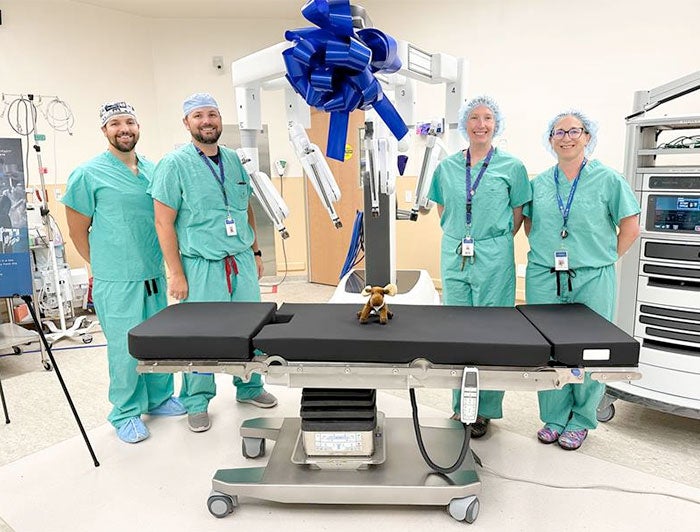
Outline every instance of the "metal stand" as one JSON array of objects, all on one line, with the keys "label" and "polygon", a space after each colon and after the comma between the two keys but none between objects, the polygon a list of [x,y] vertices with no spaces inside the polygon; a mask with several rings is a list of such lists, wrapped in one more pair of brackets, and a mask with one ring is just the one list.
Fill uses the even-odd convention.
[{"label": "metal stand", "polygon": [[8,412],[6,405],[4,394],[2,386],[1,379],[0,380],[0,400],[2,403],[5,419],[5,423],[8,424],[10,423]]},{"label": "metal stand", "polygon": [[[349,468],[344,457],[335,457],[335,468],[327,456],[321,469],[309,459],[304,466],[292,463],[291,458],[300,452],[297,443],[301,431],[299,418],[258,418],[245,421],[241,427],[244,456],[256,458],[265,454],[264,439],[271,439],[276,441],[267,466],[217,470],[212,481],[213,490],[208,499],[208,509],[215,517],[224,517],[233,511],[241,496],[285,503],[447,506],[450,515],[460,521],[472,522],[477,518],[479,507],[478,494],[481,487],[475,468],[473,457],[469,454],[460,468],[448,475],[436,473],[426,465],[415,442],[411,418],[387,418],[375,438],[385,440],[386,455],[382,457],[383,463],[371,464],[367,467]],[[465,437],[462,423],[446,419],[431,419],[422,421],[423,439],[432,456],[441,463],[453,463]],[[385,452],[382,444],[376,452]]]},{"label": "metal stand", "polygon": [[[93,340],[88,330],[79,331],[82,325],[83,317],[77,318],[69,329],[66,323],[66,312],[63,295],[61,289],[61,284],[54,240],[54,234],[51,222],[47,191],[44,176],[46,171],[42,163],[41,148],[39,142],[42,137],[39,133],[34,111],[29,113],[32,128],[28,131],[33,132],[35,141],[33,147],[36,154],[41,193],[41,201],[40,214],[45,230],[50,262],[56,294],[59,317],[59,324],[60,328],[55,326],[50,320],[44,323],[51,332],[47,335],[50,341],[54,343],[64,338],[73,338],[80,336],[84,343],[89,343]],[[28,94],[27,97],[33,109],[37,109],[34,102],[37,97],[40,101],[43,96]],[[41,329],[41,324],[37,322],[37,327]]]},{"label": "metal stand", "polygon": [[[51,347],[41,327],[41,324],[33,305],[31,296],[22,296],[22,298],[27,304],[41,339],[58,379],[65,396],[90,454],[93,460],[95,467],[99,467],[99,463],[93,450],[78,414],[61,374],[58,366],[52,352]],[[4,396],[3,398],[3,406],[4,404]]]}]

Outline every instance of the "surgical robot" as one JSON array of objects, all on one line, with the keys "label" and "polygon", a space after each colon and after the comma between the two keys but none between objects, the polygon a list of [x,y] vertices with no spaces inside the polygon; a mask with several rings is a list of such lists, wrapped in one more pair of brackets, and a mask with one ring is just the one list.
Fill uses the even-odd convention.
[{"label": "surgical robot", "polygon": [[[285,66],[282,53],[291,45],[283,42],[231,62],[231,72],[236,100],[242,147],[238,151],[251,180],[255,193],[283,239],[289,235],[282,222],[290,210],[258,166],[256,136],[262,126],[261,91],[284,90],[289,139],[306,174],[336,229],[343,226],[333,205],[341,199],[335,179],[319,147],[310,142],[306,131],[310,126],[310,107],[284,80]],[[366,113],[366,123],[363,149],[367,167],[365,187],[368,204],[365,210],[372,219],[366,226],[366,261],[377,261],[376,265],[368,267],[368,283],[372,283],[372,272],[376,272],[377,284],[384,283],[383,279],[395,280],[393,240],[386,247],[386,240],[396,216],[394,192],[397,172],[397,151],[407,151],[409,134],[397,141],[376,113],[369,109]],[[448,120],[450,149],[458,142],[456,117],[460,106],[466,99],[468,61],[442,53],[429,53],[406,41],[398,41],[397,52],[402,64],[398,71],[379,78],[385,90],[392,96],[398,112],[408,126],[416,123],[414,117],[416,82],[445,85],[445,115]],[[420,208],[429,209],[432,205],[427,196],[433,173],[439,161],[449,151],[437,134],[437,121],[426,135],[426,146],[414,196],[415,201],[410,214],[410,220],[416,220]],[[357,27],[368,27],[372,22],[361,7],[351,6]],[[382,210],[390,214],[384,217],[380,216]]]}]

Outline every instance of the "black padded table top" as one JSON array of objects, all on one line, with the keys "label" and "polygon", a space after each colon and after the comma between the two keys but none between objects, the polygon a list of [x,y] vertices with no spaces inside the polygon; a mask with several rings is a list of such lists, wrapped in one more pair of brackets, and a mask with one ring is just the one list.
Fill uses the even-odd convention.
[{"label": "black padded table top", "polygon": [[165,360],[188,359],[211,360],[246,360],[252,358],[253,352],[252,338],[259,332],[263,325],[272,321],[276,308],[276,303],[202,303],[195,302],[172,305],[130,330],[129,335],[129,351],[135,358],[143,360]]},{"label": "black padded table top", "polygon": [[277,354],[290,361],[369,362],[408,363],[417,358],[425,358],[435,364],[470,364],[539,366],[548,364],[551,346],[516,308],[483,308],[452,306],[390,305],[395,317],[384,326],[373,320],[362,326],[355,315],[362,305],[352,304],[283,304],[277,312],[277,320],[282,322],[266,326],[254,339],[254,345],[269,355]]},{"label": "black padded table top", "polygon": [[204,360],[235,361],[252,359],[254,347],[269,355],[278,355],[290,361],[320,362],[409,363],[417,358],[424,358],[435,364],[535,367],[548,365],[552,357],[560,364],[570,366],[637,366],[640,345],[631,337],[584,305],[525,305],[513,308],[406,305],[391,305],[395,317],[384,326],[373,320],[361,326],[356,316],[361,304],[285,304],[277,311],[275,303],[185,303],[168,307],[129,332],[129,351],[139,360]]},{"label": "black padded table top", "polygon": [[639,358],[639,343],[626,333],[583,304],[567,304],[565,305],[520,305],[516,308],[524,315],[553,346],[553,356],[557,362],[566,365],[576,365],[580,364],[602,366],[636,366]]}]

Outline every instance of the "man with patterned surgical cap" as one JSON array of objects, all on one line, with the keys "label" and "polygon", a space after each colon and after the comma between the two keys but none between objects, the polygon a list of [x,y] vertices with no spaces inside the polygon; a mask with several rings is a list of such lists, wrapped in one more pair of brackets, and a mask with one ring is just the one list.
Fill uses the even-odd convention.
[{"label": "man with patterned surgical cap", "polygon": [[[503,131],[503,121],[499,107],[489,96],[479,96],[464,104],[459,110],[458,129],[469,145],[466,150],[462,150],[444,159],[434,173],[428,197],[437,204],[443,235],[441,245],[442,302],[447,305],[512,307],[515,302],[515,280],[514,237],[522,223],[522,206],[530,200],[531,192],[526,169],[520,160],[493,145],[493,138]],[[493,390],[479,391],[478,418],[471,425],[471,438],[479,438],[486,434],[490,420],[502,417],[502,403],[504,392]],[[453,419],[460,419],[460,390],[453,390]]]},{"label": "man with patterned surgical cap", "polygon": [[142,414],[171,416],[184,415],[186,411],[178,399],[173,397],[173,376],[166,374],[137,374],[136,361],[128,352],[127,335],[129,330],[167,306],[163,261],[155,233],[153,203],[147,191],[154,169],[153,164],[134,151],[141,132],[134,108],[124,101],[104,103],[100,109],[101,129],[108,142],[108,150],[81,165],[72,172],[62,201],[65,205],[70,237],[80,255],[91,264],[93,279],[93,298],[97,315],[106,338],[110,380],[109,398],[113,408],[108,418],[123,442],[136,443],[148,437],[149,431],[141,419]]},{"label": "man with patterned surgical cap", "polygon": [[[183,124],[192,137],[190,143],[168,154],[158,163],[150,192],[154,200],[157,233],[169,271],[168,289],[171,296],[183,302],[260,302],[259,280],[263,272],[263,264],[256,237],[254,216],[250,200],[252,190],[249,178],[235,152],[217,144],[223,128],[217,102],[208,93],[194,93],[183,102]],[[180,398],[187,410],[189,428],[195,432],[207,431],[211,426],[207,404],[217,394],[213,374],[183,374],[183,382]],[[263,408],[275,407],[277,399],[263,388],[261,376],[255,373],[247,383],[234,376],[237,401]]]}]

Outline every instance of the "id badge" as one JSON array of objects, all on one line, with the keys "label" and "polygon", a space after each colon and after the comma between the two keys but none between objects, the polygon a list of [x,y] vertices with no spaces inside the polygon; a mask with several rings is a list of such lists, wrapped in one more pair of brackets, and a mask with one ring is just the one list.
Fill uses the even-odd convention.
[{"label": "id badge", "polygon": [[554,254],[555,271],[569,271],[569,263],[568,252],[565,250],[557,250]]},{"label": "id badge", "polygon": [[461,251],[461,255],[464,257],[474,257],[475,252],[474,247],[474,240],[471,238],[463,238],[462,242]]},{"label": "id badge", "polygon": [[225,222],[226,232],[227,236],[232,237],[230,236],[235,236],[237,235],[237,231],[235,222],[232,218],[228,217]]}]

